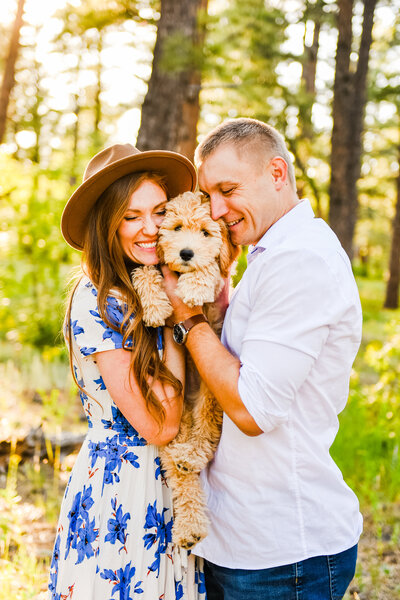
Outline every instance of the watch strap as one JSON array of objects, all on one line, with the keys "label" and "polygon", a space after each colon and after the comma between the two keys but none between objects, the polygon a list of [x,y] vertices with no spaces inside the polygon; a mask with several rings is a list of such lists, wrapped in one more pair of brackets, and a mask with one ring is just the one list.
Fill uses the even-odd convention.
[{"label": "watch strap", "polygon": [[180,323],[186,330],[188,332],[196,325],[202,322],[204,322],[208,323],[208,321],[204,314],[198,314],[191,317]]}]

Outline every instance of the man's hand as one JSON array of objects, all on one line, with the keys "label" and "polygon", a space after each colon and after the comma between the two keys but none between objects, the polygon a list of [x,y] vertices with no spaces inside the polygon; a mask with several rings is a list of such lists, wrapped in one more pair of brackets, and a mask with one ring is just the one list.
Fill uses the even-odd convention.
[{"label": "man's hand", "polygon": [[174,311],[172,318],[175,323],[183,321],[198,314],[202,314],[202,307],[198,306],[192,307],[187,306],[176,294],[176,288],[178,280],[178,275],[169,269],[166,265],[162,265],[161,268],[164,279],[164,288],[166,293],[169,298]]}]

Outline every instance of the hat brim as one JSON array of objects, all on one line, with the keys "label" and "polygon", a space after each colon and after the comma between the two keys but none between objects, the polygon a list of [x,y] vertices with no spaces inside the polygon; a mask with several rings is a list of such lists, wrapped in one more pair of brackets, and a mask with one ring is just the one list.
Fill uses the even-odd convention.
[{"label": "hat brim", "polygon": [[191,161],[181,154],[168,151],[145,151],[124,158],[114,162],[83,182],[70,197],[64,209],[61,219],[61,231],[64,238],[69,245],[78,250],[83,250],[86,228],[89,214],[96,201],[107,188],[118,179],[128,174],[145,171],[154,171],[165,176],[169,198],[174,197],[186,191],[195,191],[197,183],[197,176],[195,168]]}]

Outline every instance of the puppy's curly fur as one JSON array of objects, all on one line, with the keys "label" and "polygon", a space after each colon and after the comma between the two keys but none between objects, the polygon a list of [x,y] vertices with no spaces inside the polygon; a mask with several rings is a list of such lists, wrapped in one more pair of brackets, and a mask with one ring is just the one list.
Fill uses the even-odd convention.
[{"label": "puppy's curly fur", "polygon": [[[176,293],[188,306],[202,306],[211,325],[219,336],[223,317],[213,303],[224,286],[224,279],[228,276],[230,268],[238,253],[238,247],[232,245],[226,225],[223,220],[214,221],[211,217],[210,202],[200,193],[186,192],[167,203],[166,214],[159,232],[158,250],[160,261],[166,263],[171,269],[180,273]],[[179,432],[176,438],[160,450],[161,461],[173,493],[174,507],[173,539],[175,543],[184,548],[190,548],[206,536],[208,520],[206,514],[204,493],[201,487],[199,473],[212,458],[219,440],[222,423],[222,412],[211,393],[199,378],[193,363],[188,356],[186,373],[185,404]],[[145,266],[134,270],[132,277],[133,285],[141,300],[144,323],[154,327],[163,325],[172,312],[172,307],[162,285],[162,275],[155,266]]]}]

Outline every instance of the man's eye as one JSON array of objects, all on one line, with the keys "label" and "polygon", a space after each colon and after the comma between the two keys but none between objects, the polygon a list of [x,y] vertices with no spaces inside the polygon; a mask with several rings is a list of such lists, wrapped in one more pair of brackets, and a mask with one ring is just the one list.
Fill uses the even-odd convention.
[{"label": "man's eye", "polygon": [[201,231],[205,237],[209,237],[210,235],[210,233],[206,230],[202,229],[204,230],[201,230]]},{"label": "man's eye", "polygon": [[231,189],[221,190],[221,192],[223,195],[227,195],[231,194],[234,190],[234,188],[229,188]]},{"label": "man's eye", "polygon": [[173,229],[176,231],[180,231],[182,229],[182,225],[178,225]]}]

